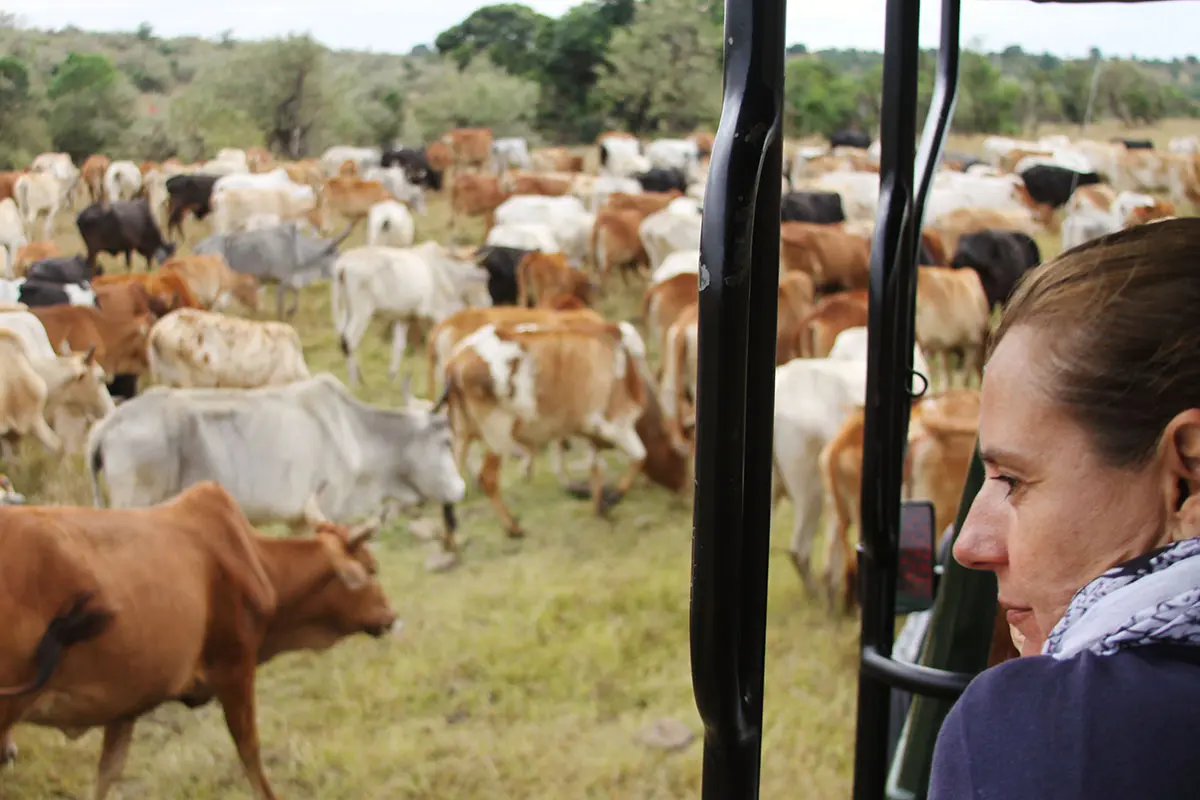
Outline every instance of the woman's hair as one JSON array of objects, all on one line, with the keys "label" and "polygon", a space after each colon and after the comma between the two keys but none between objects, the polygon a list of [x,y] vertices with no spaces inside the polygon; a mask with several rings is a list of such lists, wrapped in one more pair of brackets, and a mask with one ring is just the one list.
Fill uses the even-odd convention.
[{"label": "woman's hair", "polygon": [[1048,357],[1048,389],[1090,433],[1097,452],[1111,466],[1132,468],[1144,464],[1154,453],[1165,426],[1177,413],[1200,405],[1200,218],[1185,218],[1136,226],[1081,244],[1026,274],[1006,307],[990,342],[989,355],[1013,327],[1031,325],[1043,334],[1038,338]]}]

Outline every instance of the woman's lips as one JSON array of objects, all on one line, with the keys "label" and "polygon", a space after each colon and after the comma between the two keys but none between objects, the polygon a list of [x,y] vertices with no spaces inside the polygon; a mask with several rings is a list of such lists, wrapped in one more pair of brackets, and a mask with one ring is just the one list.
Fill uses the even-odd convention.
[{"label": "woman's lips", "polygon": [[1032,610],[1028,608],[1009,608],[1006,612],[1006,620],[1010,626],[1018,627],[1032,616]]}]

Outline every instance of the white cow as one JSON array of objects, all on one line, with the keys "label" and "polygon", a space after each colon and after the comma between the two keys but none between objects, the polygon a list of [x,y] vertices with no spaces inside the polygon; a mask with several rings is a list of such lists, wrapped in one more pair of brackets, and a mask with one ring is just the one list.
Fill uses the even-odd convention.
[{"label": "white cow", "polygon": [[4,251],[5,263],[0,271],[0,275],[12,278],[12,268],[18,250],[28,244],[23,221],[16,204],[11,198],[0,199],[0,251]]},{"label": "white cow", "polygon": [[317,207],[317,198],[311,187],[294,184],[290,187],[278,187],[232,188],[212,195],[212,225],[215,233],[224,234],[245,230],[250,219],[257,215],[272,215],[279,220],[286,222],[308,216],[310,223]]},{"label": "white cow", "polygon": [[561,247],[552,230],[546,225],[538,223],[509,223],[493,226],[489,231],[485,240],[485,245],[517,248],[527,250],[536,250],[547,253],[561,252]]},{"label": "white cow", "polygon": [[357,383],[360,377],[354,354],[372,318],[378,314],[391,321],[393,334],[390,376],[396,378],[406,346],[407,327],[410,321],[419,320],[433,325],[465,307],[491,306],[491,298],[487,291],[488,272],[471,261],[458,260],[435,241],[411,248],[368,246],[348,250],[339,256],[334,265],[331,287],[331,306],[334,324],[346,357],[350,385]]},{"label": "white cow", "polygon": [[930,191],[925,210],[925,219],[932,220],[952,211],[964,208],[985,208],[1000,211],[1009,211],[1029,208],[1021,199],[1020,188],[1024,184],[1018,175],[993,176],[948,172],[944,178],[939,177]]},{"label": "white cow", "polygon": [[848,220],[860,220],[875,219],[879,198],[879,175],[872,172],[846,171],[837,171],[827,173],[813,180],[796,183],[796,189],[835,192],[841,196],[844,212]]},{"label": "white cow", "polygon": [[379,513],[390,499],[406,505],[428,500],[448,505],[462,500],[466,484],[458,473],[451,450],[450,429],[445,419],[424,411],[383,409],[361,402],[332,375],[323,372],[305,381],[256,389],[173,389],[155,386],[119,406],[114,413],[91,429],[85,457],[91,471],[96,505],[104,505],[98,475],[106,472],[111,506],[121,508],[140,508],[164,501],[196,481],[215,480],[227,489],[253,524],[286,523],[298,527],[328,519],[343,522]]},{"label": "white cow", "polygon": [[492,157],[497,172],[503,172],[510,169],[531,169],[531,157],[526,140],[522,137],[494,139],[492,146]]},{"label": "white cow", "polygon": [[665,281],[679,274],[698,273],[700,253],[699,248],[691,250],[681,250],[670,253],[651,274],[650,282],[651,286]]},{"label": "white cow", "polygon": [[609,137],[604,139],[599,143],[600,151],[600,163],[599,174],[621,177],[628,177],[647,171],[651,166],[649,159],[641,154],[641,145],[638,140],[624,137]]},{"label": "white cow", "polygon": [[[806,587],[811,591],[816,586],[811,568],[811,550],[818,530],[824,503],[819,459],[821,451],[837,433],[850,411],[864,404],[866,384],[866,328],[851,328],[839,335],[828,358],[794,359],[776,368],[773,450],[774,504],[786,494],[794,506],[793,533],[789,547],[793,561]],[[928,365],[919,348],[914,346],[914,370],[929,375]]]},{"label": "white cow", "polygon": [[372,205],[368,213],[368,232],[367,241],[368,245],[384,245],[396,247],[411,247],[415,241],[415,224],[408,207],[403,203],[388,199]]},{"label": "white cow", "polygon": [[1146,194],[1126,191],[1118,194],[1108,209],[1102,209],[1079,202],[1074,194],[1067,205],[1066,213],[1061,230],[1063,250],[1069,249],[1092,239],[1123,229],[1134,209],[1138,207],[1149,207],[1155,205],[1155,198]]},{"label": "white cow", "polygon": [[253,388],[289,383],[310,378],[299,335],[291,325],[282,322],[250,320],[198,309],[184,308],[160,318],[151,329],[147,344],[148,362],[157,382],[165,386],[223,388]]},{"label": "white cow", "polygon": [[590,198],[589,210],[596,213],[607,201],[610,195],[614,193],[635,194],[643,193],[642,186],[636,179],[629,177],[606,175],[601,175],[596,178],[591,187],[592,191]]},{"label": "white cow", "polygon": [[119,200],[133,200],[142,189],[143,179],[140,169],[131,160],[112,161],[105,172],[103,179],[105,197],[110,204]]},{"label": "white cow", "polygon": [[[88,370],[76,380],[69,381],[48,392],[43,416],[62,443],[65,452],[75,454],[82,450],[89,426],[113,412],[115,405],[106,385],[112,380],[90,354],[84,354],[83,363]],[[56,352],[41,321],[29,311],[7,311],[0,314],[0,330],[9,331],[21,340],[26,356],[37,371],[48,374],[56,361],[60,368],[79,359],[79,355],[71,356],[68,344],[64,341]]]},{"label": "white cow", "polygon": [[655,140],[646,146],[644,154],[652,168],[671,169],[678,169],[688,174],[699,165],[699,148],[695,141],[688,139],[673,139],[665,138]]},{"label": "white cow", "polygon": [[1168,146],[1168,151],[1175,154],[1182,155],[1194,155],[1200,153],[1200,138],[1190,134],[1189,136],[1175,137],[1170,140]]},{"label": "white cow", "polygon": [[558,249],[567,254],[568,262],[574,266],[579,266],[586,260],[589,250],[591,233],[594,222],[594,215],[588,212],[580,199],[570,195],[554,197],[535,195],[515,195],[504,201],[495,211],[494,225],[519,224],[542,224],[550,228],[559,244]]},{"label": "white cow", "polygon": [[17,206],[23,218],[26,231],[31,234],[38,219],[45,215],[42,240],[51,240],[54,220],[60,210],[69,206],[68,197],[70,185],[50,171],[26,173],[17,179],[14,186],[14,194]]},{"label": "white cow", "polygon": [[422,214],[426,213],[426,206],[423,187],[410,182],[404,169],[398,166],[390,167],[369,167],[364,174],[364,179],[379,181],[397,200],[408,205],[414,214]]},{"label": "white cow", "polygon": [[646,217],[639,226],[639,235],[647,254],[651,270],[656,270],[671,253],[684,250],[698,250],[700,242],[701,218],[699,214],[687,215],[664,209]]},{"label": "white cow", "polygon": [[356,164],[359,174],[364,174],[369,167],[380,166],[382,162],[382,151],[376,147],[333,146],[326,150],[320,159],[320,164],[327,177],[331,177],[337,174],[342,164],[346,161],[351,161]]},{"label": "white cow", "polygon": [[213,185],[212,195],[215,196],[219,193],[232,189],[280,188],[312,191],[310,187],[295,183],[283,168],[278,168],[264,173],[234,173],[223,175],[216,180]]}]

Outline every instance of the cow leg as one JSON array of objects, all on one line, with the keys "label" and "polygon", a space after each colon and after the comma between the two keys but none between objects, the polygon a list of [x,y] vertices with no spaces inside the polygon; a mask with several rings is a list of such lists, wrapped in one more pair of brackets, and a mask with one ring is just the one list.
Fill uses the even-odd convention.
[{"label": "cow leg", "polygon": [[282,320],[284,315],[283,311],[284,307],[285,284],[281,281],[277,286],[277,319]]},{"label": "cow leg", "polygon": [[406,349],[407,339],[407,323],[403,321],[396,321],[392,327],[392,351],[389,369],[389,378],[394,381],[399,373],[402,360]]},{"label": "cow leg", "polygon": [[257,800],[277,800],[268,782],[262,767],[260,745],[256,722],[256,709],[254,689],[255,664],[252,655],[237,671],[237,675],[223,681],[214,687],[216,696],[222,707],[228,728],[234,741],[244,770]]},{"label": "cow leg", "polygon": [[112,786],[121,775],[126,762],[136,720],[128,719],[105,726],[96,784],[94,794],[94,800],[104,800]]},{"label": "cow leg", "polygon": [[0,765],[6,765],[14,763],[19,753],[19,749],[12,738],[11,728],[5,731],[0,738]]},{"label": "cow leg", "polygon": [[522,538],[524,534],[516,520],[505,505],[499,491],[501,460],[501,456],[489,449],[485,457],[484,463],[479,475],[479,480],[481,487],[489,499],[496,513],[500,516],[509,537],[514,538]]},{"label": "cow leg", "polygon": [[292,317],[298,312],[300,292],[299,288],[293,286],[291,287],[292,295],[292,304],[290,309],[288,312],[288,318]]},{"label": "cow leg", "polygon": [[[605,512],[618,504],[631,487],[637,476],[642,470],[647,454],[645,447],[634,426],[634,420],[626,424],[617,424],[602,418],[589,419],[590,433],[610,442],[616,447],[629,456],[631,463],[619,480],[614,493],[605,497],[601,507],[601,513]],[[597,454],[595,461],[600,460]]]},{"label": "cow leg", "polygon": [[604,482],[606,467],[604,460],[600,456],[594,445],[588,445],[593,455],[590,467],[590,487],[594,513],[598,516],[604,516],[610,508],[605,502]]},{"label": "cow leg", "polygon": [[42,415],[38,415],[34,421],[32,431],[35,437],[51,452],[60,452],[62,449],[62,443],[59,437],[50,428]]}]

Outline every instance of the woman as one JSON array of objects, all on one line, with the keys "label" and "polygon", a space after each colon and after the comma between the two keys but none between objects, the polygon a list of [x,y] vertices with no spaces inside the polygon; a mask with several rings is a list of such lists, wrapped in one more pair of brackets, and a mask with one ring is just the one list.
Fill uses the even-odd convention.
[{"label": "woman", "polygon": [[1030,273],[1013,296],[993,337],[982,390],[980,442],[986,477],[954,546],[954,558],[967,567],[996,573],[999,597],[1023,656],[986,671],[974,680],[951,711],[937,739],[929,798],[1008,800],[1098,798],[1149,799],[1200,798],[1200,342],[1200,219],[1177,219],[1124,230],[1077,247]]}]

